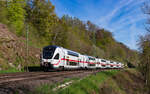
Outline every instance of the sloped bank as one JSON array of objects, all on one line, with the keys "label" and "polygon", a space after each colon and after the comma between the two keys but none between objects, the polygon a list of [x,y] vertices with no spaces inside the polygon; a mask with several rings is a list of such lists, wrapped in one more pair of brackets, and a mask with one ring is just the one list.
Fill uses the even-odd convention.
[{"label": "sloped bank", "polygon": [[26,48],[25,39],[23,37],[19,37],[17,36],[13,33],[9,31],[6,25],[0,23],[0,70],[7,70],[11,68],[21,69],[22,68],[26,65],[33,65],[38,65],[40,60],[39,61],[40,55],[40,49],[29,46],[29,53],[28,60],[28,64],[27,64],[26,59],[27,58],[26,55]]},{"label": "sloped bank", "polygon": [[101,85],[99,87],[99,92],[97,93],[102,94],[148,94],[145,90],[145,86],[143,78],[141,74],[141,73],[134,69],[129,69],[127,70],[122,71],[124,72],[119,72],[118,74],[113,76],[107,80]]},{"label": "sloped bank", "polygon": [[53,91],[53,86],[41,86],[42,90],[41,89],[36,92],[38,94],[148,94],[145,90],[145,86],[144,81],[142,77],[141,73],[134,69],[127,69],[123,70],[111,70],[100,72],[95,75],[95,74],[89,76],[81,80],[76,80],[70,85],[64,88],[59,89],[55,91]]},{"label": "sloped bank", "polygon": [[[43,85],[39,87],[35,90],[36,93],[34,94],[89,94],[94,93],[94,94],[99,92],[99,85],[103,83],[106,80],[114,75],[115,75],[119,72],[121,71],[119,70],[109,70],[105,71],[102,71],[98,73],[95,73],[86,77],[82,79],[81,78],[74,80],[73,81],[69,86],[55,90],[55,91],[53,90],[57,87],[60,87],[55,85],[56,84],[52,85]],[[71,80],[72,82],[72,79]]]},{"label": "sloped bank", "polygon": [[94,94],[99,93],[99,88],[100,84],[101,84],[106,80],[113,76],[114,75],[115,75],[119,72],[121,71],[119,70],[106,70],[108,71],[103,71],[98,73],[94,75],[89,75],[91,76],[87,77],[84,79],[71,85],[70,87],[64,89],[57,92],[59,94]]}]

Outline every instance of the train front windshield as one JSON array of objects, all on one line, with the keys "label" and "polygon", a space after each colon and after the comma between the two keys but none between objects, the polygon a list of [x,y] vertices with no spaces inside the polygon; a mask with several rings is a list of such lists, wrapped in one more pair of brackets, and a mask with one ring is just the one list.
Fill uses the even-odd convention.
[{"label": "train front windshield", "polygon": [[53,55],[55,51],[56,47],[50,46],[43,48],[43,58],[46,59],[52,59]]}]

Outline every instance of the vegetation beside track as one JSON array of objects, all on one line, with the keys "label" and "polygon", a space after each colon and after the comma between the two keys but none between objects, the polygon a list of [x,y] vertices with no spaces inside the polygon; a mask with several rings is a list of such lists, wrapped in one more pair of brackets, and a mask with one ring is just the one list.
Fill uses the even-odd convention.
[{"label": "vegetation beside track", "polygon": [[140,72],[138,70],[134,69],[128,69],[124,70],[123,72],[121,72],[105,81],[104,83],[100,85],[99,90],[99,92],[97,93],[102,94],[149,94],[146,89],[148,88],[145,87],[144,78]]},{"label": "vegetation beside track", "polygon": [[[35,89],[36,90],[32,93],[37,94],[86,94],[94,92],[98,92],[99,90],[99,85],[109,78],[118,73],[119,72],[121,71],[119,70],[110,70],[106,71],[103,71],[89,76],[83,79],[79,80],[79,78],[72,79],[68,79],[62,83],[60,83],[53,85],[45,84]],[[55,91],[52,90],[61,84],[65,83],[65,82],[69,81],[73,81],[73,83],[68,87],[63,88],[65,89],[59,89]]]},{"label": "vegetation beside track", "polygon": [[15,68],[9,68],[11,69],[4,70],[0,70],[0,74],[9,73],[13,73],[20,72],[24,72],[24,70],[19,70]]},{"label": "vegetation beside track", "polygon": [[[55,91],[52,90],[60,85],[60,84],[61,83],[53,85],[45,84],[35,89],[35,91],[30,94],[147,94],[149,93],[145,92],[147,88],[145,88],[144,79],[141,74],[140,72],[135,69],[126,69],[124,70],[113,70],[103,71],[96,74],[94,74],[84,78],[84,79],[79,80],[79,78],[75,79],[72,84],[64,88],[58,89]],[[67,79],[64,83],[68,81],[72,81],[72,79]]]}]

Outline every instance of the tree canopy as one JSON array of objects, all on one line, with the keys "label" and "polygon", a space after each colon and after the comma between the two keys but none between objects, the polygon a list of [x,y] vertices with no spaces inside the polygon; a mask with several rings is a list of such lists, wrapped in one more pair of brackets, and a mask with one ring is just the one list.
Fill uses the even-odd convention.
[{"label": "tree canopy", "polygon": [[2,17],[5,19],[0,19],[0,22],[8,25],[11,30],[11,25],[14,26],[12,32],[13,32],[22,36],[20,37],[25,37],[26,35],[24,27],[27,25],[29,26],[29,44],[35,47],[40,48],[41,48],[47,45],[56,45],[60,46],[85,54],[97,57],[104,58],[112,60],[120,61],[125,63],[130,62],[136,65],[138,60],[137,59],[138,53],[135,51],[131,50],[123,44],[118,42],[114,39],[113,34],[104,28],[96,25],[90,21],[85,22],[75,17],[71,17],[67,15],[65,15],[60,18],[55,14],[55,6],[49,1],[51,0],[26,0],[26,2],[23,0],[17,0],[7,1],[7,0],[4,2],[0,1],[1,7],[0,5],[0,10],[4,10],[0,12],[0,17]]}]

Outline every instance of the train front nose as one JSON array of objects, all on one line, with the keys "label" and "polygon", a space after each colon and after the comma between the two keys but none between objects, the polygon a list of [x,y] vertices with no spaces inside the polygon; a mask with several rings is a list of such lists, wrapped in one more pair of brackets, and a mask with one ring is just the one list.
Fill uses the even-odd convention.
[{"label": "train front nose", "polygon": [[48,68],[53,69],[54,67],[52,66],[54,65],[49,62],[44,62],[44,66]]},{"label": "train front nose", "polygon": [[50,59],[43,59],[43,66],[49,68],[53,68],[52,60]]}]

